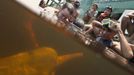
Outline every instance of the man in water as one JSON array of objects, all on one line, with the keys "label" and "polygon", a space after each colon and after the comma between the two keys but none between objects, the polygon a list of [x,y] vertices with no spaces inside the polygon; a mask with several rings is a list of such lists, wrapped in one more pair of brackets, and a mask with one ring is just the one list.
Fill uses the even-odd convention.
[{"label": "man in water", "polygon": [[80,28],[83,28],[84,27],[84,23],[82,19],[78,18],[78,17],[80,13],[79,9],[80,7],[80,2],[77,0],[74,2],[73,3],[75,9],[70,19],[73,24]]},{"label": "man in water", "polygon": [[134,12],[132,12],[122,18],[121,24],[121,28],[123,32],[123,34],[125,34],[125,30],[127,30],[129,39],[128,40],[131,44],[133,41],[131,40],[134,40]]}]

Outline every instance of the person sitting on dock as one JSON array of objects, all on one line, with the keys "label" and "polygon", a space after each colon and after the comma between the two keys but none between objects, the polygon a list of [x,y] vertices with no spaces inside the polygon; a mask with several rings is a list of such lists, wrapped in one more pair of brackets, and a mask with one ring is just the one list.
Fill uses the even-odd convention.
[{"label": "person sitting on dock", "polygon": [[85,34],[89,33],[93,33],[95,37],[97,37],[103,29],[102,19],[103,21],[103,19],[107,19],[111,17],[110,16],[112,12],[112,7],[106,7],[103,13],[100,14],[96,19],[97,20],[92,21],[91,25],[88,30],[85,31]]},{"label": "person sitting on dock", "polygon": [[133,43],[132,39],[133,41],[134,39],[134,12],[130,12],[128,15],[124,16],[123,17],[121,21],[121,28],[124,34],[125,34],[125,30],[127,30],[128,34],[128,39],[129,37],[128,41],[131,43]]},{"label": "person sitting on dock", "polygon": [[59,22],[62,23],[68,24],[69,22],[69,20],[71,16],[71,14],[73,14],[75,8],[74,8],[73,4],[69,3],[65,3],[67,4],[63,5],[62,9],[60,9],[57,15],[58,19]]},{"label": "person sitting on dock", "polygon": [[76,0],[75,2],[69,3],[65,3],[61,9],[60,9],[58,14],[57,15],[59,21],[61,21],[67,25],[69,25],[71,23],[75,22],[77,18],[79,15],[79,14],[78,10],[80,6],[80,2]]},{"label": "person sitting on dock", "polygon": [[85,23],[86,24],[90,22],[94,19],[95,19],[98,13],[97,8],[98,10],[98,6],[95,2],[94,4],[92,4],[91,8],[86,12],[83,18],[83,19]]},{"label": "person sitting on dock", "polygon": [[70,19],[73,24],[80,28],[83,28],[84,27],[84,23],[82,19],[78,18],[78,17],[80,13],[79,9],[80,7],[80,2],[77,0],[74,2],[73,3],[75,9],[74,12],[71,16]]},{"label": "person sitting on dock", "polygon": [[[97,36],[97,38],[96,38],[97,41],[106,46],[111,48],[113,48],[115,45],[113,44],[113,40],[112,40],[117,33],[117,31],[116,30],[117,28],[116,28],[118,24],[116,24],[116,22],[112,21],[112,20],[108,19],[109,21],[107,23],[104,23],[102,24],[102,28],[104,30],[100,31],[100,34]],[[107,20],[107,19],[106,19]]]},{"label": "person sitting on dock", "polygon": [[79,15],[79,10],[78,10],[80,6],[80,2],[76,0],[76,1],[72,3],[74,7],[73,15],[72,13],[70,19],[73,23],[75,20],[76,20]]}]

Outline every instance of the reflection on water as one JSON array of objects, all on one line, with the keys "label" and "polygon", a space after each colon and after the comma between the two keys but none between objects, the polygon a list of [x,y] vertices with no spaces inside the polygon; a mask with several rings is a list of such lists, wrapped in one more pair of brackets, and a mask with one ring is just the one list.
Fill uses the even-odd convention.
[{"label": "reflection on water", "polygon": [[83,53],[79,52],[65,55],[61,56],[58,56],[54,49],[50,48],[40,48],[35,50],[34,50],[30,52],[25,52],[14,55],[9,57],[1,58],[0,61],[0,75],[54,75],[55,73],[56,67],[60,64],[61,64],[70,60],[78,57],[82,57],[83,55]]}]

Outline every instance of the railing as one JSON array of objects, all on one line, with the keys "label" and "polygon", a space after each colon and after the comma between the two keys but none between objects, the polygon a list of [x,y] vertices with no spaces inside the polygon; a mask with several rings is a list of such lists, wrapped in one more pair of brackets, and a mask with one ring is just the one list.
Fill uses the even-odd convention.
[{"label": "railing", "polygon": [[[47,1],[46,5],[48,5],[48,6],[56,7],[56,8],[60,8],[64,4],[64,2],[62,2],[62,0],[49,0]],[[49,2],[50,2],[50,5]],[[51,1],[51,2],[50,1]]]}]

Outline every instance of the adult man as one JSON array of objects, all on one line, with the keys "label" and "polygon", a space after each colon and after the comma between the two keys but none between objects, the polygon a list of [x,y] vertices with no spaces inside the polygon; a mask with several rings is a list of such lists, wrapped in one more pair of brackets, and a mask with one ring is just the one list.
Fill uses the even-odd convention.
[{"label": "adult man", "polygon": [[59,21],[60,21],[66,24],[67,23],[70,21],[70,18],[73,13],[75,8],[74,7],[71,3],[65,3],[67,4],[63,5],[62,10],[61,8],[57,15]]},{"label": "adult man", "polygon": [[72,19],[73,22],[76,20],[79,15],[79,11],[78,10],[80,6],[80,2],[79,1],[75,1],[74,3],[73,1],[74,10],[72,15],[70,19]]},{"label": "adult man", "polygon": [[58,20],[61,21],[67,25],[69,25],[71,23],[75,22],[77,17],[78,17],[79,14],[77,10],[79,8],[80,4],[80,2],[78,1],[74,1],[76,2],[67,3],[62,6],[64,7],[62,7],[57,15],[58,16]]},{"label": "adult man", "polygon": [[84,26],[84,23],[82,19],[78,18],[78,17],[80,13],[79,11],[80,3],[78,0],[74,1],[76,2],[72,2],[73,4],[75,9],[73,13],[70,18],[71,22],[75,25],[81,28],[85,27]]},{"label": "adult man", "polygon": [[131,40],[134,40],[134,12],[132,12],[122,18],[121,24],[121,28],[123,32],[123,34],[125,34],[125,30],[127,30],[129,39],[128,40],[131,44],[133,41]]}]

